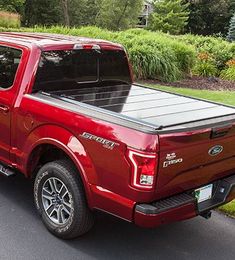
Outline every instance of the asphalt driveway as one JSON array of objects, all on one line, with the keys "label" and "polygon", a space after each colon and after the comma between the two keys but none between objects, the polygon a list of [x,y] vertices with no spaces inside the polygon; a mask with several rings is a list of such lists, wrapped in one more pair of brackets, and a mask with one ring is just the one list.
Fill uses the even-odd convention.
[{"label": "asphalt driveway", "polygon": [[96,225],[92,231],[87,235],[79,239],[72,241],[63,241],[56,238],[47,232],[36,213],[33,204],[31,188],[30,183],[20,176],[9,179],[0,176],[0,259],[67,259],[157,259],[185,259],[189,260],[196,259],[222,259],[224,260],[235,259],[235,220],[226,217],[220,214],[215,212],[211,220],[207,221],[200,217],[185,222],[177,223],[151,230],[142,229],[135,226],[102,213],[97,214],[97,220]]}]

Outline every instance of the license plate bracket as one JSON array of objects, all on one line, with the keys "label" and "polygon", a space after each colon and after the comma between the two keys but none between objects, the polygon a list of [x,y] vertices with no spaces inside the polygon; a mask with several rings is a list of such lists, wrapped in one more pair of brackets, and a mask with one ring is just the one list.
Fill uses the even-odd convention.
[{"label": "license plate bracket", "polygon": [[195,191],[195,196],[199,204],[200,203],[206,201],[212,198],[213,186],[213,184],[209,184],[211,185],[207,185],[196,190]]}]

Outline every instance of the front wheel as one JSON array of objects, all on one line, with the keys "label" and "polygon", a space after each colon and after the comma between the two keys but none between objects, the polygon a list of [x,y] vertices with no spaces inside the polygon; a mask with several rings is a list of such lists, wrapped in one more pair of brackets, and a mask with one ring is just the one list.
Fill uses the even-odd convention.
[{"label": "front wheel", "polygon": [[36,177],[34,185],[34,197],[36,206],[38,211],[41,216],[44,223],[48,230],[58,237],[65,239],[71,239],[82,235],[89,231],[93,224],[93,215],[87,205],[82,182],[74,166],[68,160],[60,160],[58,161],[50,162],[43,166],[39,171]]}]

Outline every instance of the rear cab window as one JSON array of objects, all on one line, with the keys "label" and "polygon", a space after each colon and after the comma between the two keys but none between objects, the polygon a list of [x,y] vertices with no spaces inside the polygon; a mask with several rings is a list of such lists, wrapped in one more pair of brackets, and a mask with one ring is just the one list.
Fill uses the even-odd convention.
[{"label": "rear cab window", "polygon": [[0,89],[8,89],[12,87],[10,86],[13,86],[18,68],[21,60],[22,55],[22,51],[18,49],[13,48],[4,46],[0,46]]},{"label": "rear cab window", "polygon": [[60,51],[46,51],[42,52],[40,61],[36,76],[33,92],[42,91],[51,91],[73,89],[78,89],[84,87],[92,87],[122,84],[130,84],[132,80],[130,74],[130,70],[127,57],[125,52],[121,50],[99,50],[101,51],[93,50],[62,50]]}]

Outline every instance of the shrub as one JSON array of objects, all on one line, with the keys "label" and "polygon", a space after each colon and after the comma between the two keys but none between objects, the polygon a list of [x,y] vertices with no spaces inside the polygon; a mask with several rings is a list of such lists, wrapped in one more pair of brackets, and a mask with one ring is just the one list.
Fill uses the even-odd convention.
[{"label": "shrub", "polygon": [[[98,38],[111,41],[122,44],[128,51],[134,70],[136,78],[141,79],[160,79],[164,81],[174,81],[179,79],[192,71],[197,75],[210,76],[220,75],[220,71],[222,76],[225,77],[224,70],[228,70],[228,65],[225,64],[235,56],[235,42],[233,43],[226,41],[220,37],[204,36],[199,36],[188,34],[187,35],[175,36],[160,32],[153,32],[146,30],[137,28],[119,32],[113,32],[95,27],[68,28],[59,26],[54,26],[49,28],[44,27],[26,28],[19,28],[16,30],[65,34],[88,37]],[[6,29],[9,30],[15,30],[17,29]],[[233,69],[229,69],[229,73]],[[206,58],[208,55],[208,61]]]},{"label": "shrub", "polygon": [[218,73],[217,66],[216,68],[215,62],[213,58],[209,53],[205,52],[200,52],[202,53],[199,53],[197,58],[197,62],[193,70],[194,74],[201,76],[207,77],[210,76],[216,76]]},{"label": "shrub", "polygon": [[235,43],[230,43],[226,41],[222,38],[220,37],[204,36],[200,36],[188,34],[183,36],[173,37],[176,39],[192,45],[195,46],[197,53],[206,52],[212,56],[213,56],[215,63],[216,66],[219,71],[223,70],[226,66],[226,62],[231,59],[235,56]]},{"label": "shrub", "polygon": [[19,28],[20,26],[20,15],[8,12],[2,11],[0,11],[0,27],[9,28]]},{"label": "shrub", "polygon": [[54,26],[49,28],[44,27],[24,28],[21,30],[28,31],[43,32],[52,33],[69,34],[71,35],[98,38],[111,41],[122,44],[128,51],[135,75],[136,78],[141,79],[159,79],[165,81],[174,81],[179,79],[186,73],[190,72],[195,61],[196,54],[195,50],[192,46],[176,40],[165,34],[160,32],[155,33],[140,29],[134,29],[118,32],[113,32],[94,27],[69,28],[57,26]]},{"label": "shrub", "polygon": [[176,41],[170,37],[166,34],[159,32],[156,33],[147,31],[142,29],[133,29],[123,32],[119,33],[119,37],[116,38],[115,41],[119,42],[125,46],[128,50],[133,47],[141,46],[153,51],[157,54],[160,50],[161,56],[165,58],[162,61],[162,65],[166,68],[162,70],[163,73],[161,79],[164,79],[164,81],[172,81],[172,77],[176,80],[181,78],[183,74],[189,73],[191,70],[195,62],[196,52],[193,46],[187,45],[179,41]]},{"label": "shrub", "polygon": [[218,71],[215,65],[210,61],[200,61],[202,62],[198,61],[193,70],[193,73],[196,75],[206,77],[212,76],[216,76],[218,75]]},{"label": "shrub", "polygon": [[226,80],[235,80],[235,59],[230,59],[232,60],[229,60],[226,64],[228,67],[222,71],[220,75],[221,77],[222,78]]},{"label": "shrub", "polygon": [[235,68],[234,66],[229,68],[228,68],[222,71],[220,75],[222,79],[229,80],[235,80]]},{"label": "shrub", "polygon": [[181,73],[175,61],[165,53],[159,50],[153,49],[149,46],[144,46],[138,45],[140,46],[134,46],[129,49],[129,54],[132,65],[133,63],[133,68],[136,78],[141,79],[157,79],[165,81],[175,81],[181,77]]}]

